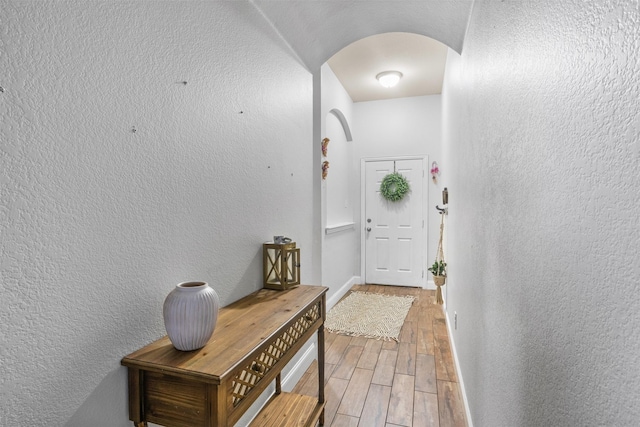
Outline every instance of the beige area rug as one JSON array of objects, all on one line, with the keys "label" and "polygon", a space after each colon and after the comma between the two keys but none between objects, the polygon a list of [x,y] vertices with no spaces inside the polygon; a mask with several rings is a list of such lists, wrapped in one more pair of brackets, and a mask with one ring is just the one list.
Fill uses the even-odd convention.
[{"label": "beige area rug", "polygon": [[394,296],[375,293],[354,291],[329,311],[324,327],[330,332],[346,335],[397,341],[406,316],[415,299],[413,296]]}]

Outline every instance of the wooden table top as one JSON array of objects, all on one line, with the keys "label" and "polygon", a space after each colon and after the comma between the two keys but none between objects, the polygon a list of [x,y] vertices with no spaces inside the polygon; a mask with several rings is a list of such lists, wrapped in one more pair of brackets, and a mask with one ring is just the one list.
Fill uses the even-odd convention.
[{"label": "wooden table top", "polygon": [[306,307],[325,293],[328,288],[321,286],[301,285],[285,291],[262,289],[255,292],[225,307],[220,309],[214,333],[208,343],[201,349],[186,352],[175,349],[167,336],[160,339],[130,354],[122,359],[123,366],[196,378],[202,381],[217,384],[231,372],[245,356],[251,353],[266,341],[285,323],[301,314]]}]

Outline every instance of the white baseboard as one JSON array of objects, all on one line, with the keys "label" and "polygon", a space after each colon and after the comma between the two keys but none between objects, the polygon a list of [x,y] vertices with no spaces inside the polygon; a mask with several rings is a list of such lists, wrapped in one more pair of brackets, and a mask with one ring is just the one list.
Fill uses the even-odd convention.
[{"label": "white baseboard", "polygon": [[353,285],[362,283],[360,276],[354,276],[350,279],[336,291],[337,292],[327,299],[327,310],[331,309],[346,293],[350,290]]},{"label": "white baseboard", "polygon": [[[282,391],[291,391],[299,381],[312,363],[317,357],[317,347],[315,334],[303,347],[298,354],[302,355],[293,359],[294,365],[283,375],[282,382]],[[265,391],[243,415],[234,427],[244,427],[250,424],[264,406],[275,392],[275,384],[271,383]]]},{"label": "white baseboard", "polygon": [[[303,348],[304,352],[301,357],[297,360],[295,364],[282,380],[282,388],[286,391],[291,391],[297,384],[308,369],[312,362],[317,359],[317,348],[316,341],[312,339]],[[305,347],[307,347],[305,351]]]},{"label": "white baseboard", "polygon": [[[312,339],[302,348],[303,354],[296,362],[289,372],[283,377],[282,384],[283,391],[284,390],[290,391],[296,385],[312,363],[317,357],[317,340]],[[337,292],[327,299],[327,311],[333,307],[351,288],[354,285],[360,283],[360,276],[354,276],[337,290]]]},{"label": "white baseboard", "polygon": [[[295,362],[291,369],[283,376],[282,385],[283,390],[288,391],[292,390],[302,377],[309,367],[317,357],[317,347],[315,339],[311,339],[305,345],[302,350],[302,354]],[[451,342],[452,352],[459,380],[460,387],[465,409],[468,427],[473,427],[467,398],[456,349],[451,328],[451,323],[448,315],[445,311],[447,320],[447,326]],[[273,394],[274,389],[272,384],[252,407],[248,410],[235,426],[238,427],[248,425],[266,403],[269,397]],[[327,300],[327,311],[331,308],[350,290],[353,285],[361,283],[360,276],[354,276],[340,287],[334,295]],[[432,280],[427,283],[427,289],[436,289],[435,285]]]},{"label": "white baseboard", "polygon": [[[317,342],[315,336],[305,344],[296,357],[292,360],[293,366],[285,373],[283,373],[282,384],[283,391],[291,391],[300,380],[311,364],[317,357]],[[272,383],[260,397],[246,412],[236,424],[235,427],[239,427],[248,425],[266,403],[269,398],[276,391]],[[353,285],[360,283],[360,276],[354,276],[343,285],[331,297],[327,299],[327,311],[331,308],[350,290]]]},{"label": "white baseboard", "polygon": [[[317,342],[315,337],[307,342],[300,351],[298,356],[292,361],[293,365],[290,370],[283,374],[282,385],[282,390],[287,391],[292,390],[302,377],[312,363],[317,357]],[[247,426],[251,421],[255,417],[275,391],[273,384],[271,384],[254,404],[250,407],[236,424],[235,427]],[[331,297],[327,299],[327,311],[333,307],[351,288],[354,285],[360,283],[360,276],[353,276],[334,293]]]},{"label": "white baseboard", "polygon": [[449,313],[445,311],[448,332],[449,334],[453,357],[459,382],[460,390],[464,404],[467,422],[468,427],[473,427],[473,424],[466,392],[458,358],[457,353],[453,332],[451,328],[452,323],[449,317]]}]

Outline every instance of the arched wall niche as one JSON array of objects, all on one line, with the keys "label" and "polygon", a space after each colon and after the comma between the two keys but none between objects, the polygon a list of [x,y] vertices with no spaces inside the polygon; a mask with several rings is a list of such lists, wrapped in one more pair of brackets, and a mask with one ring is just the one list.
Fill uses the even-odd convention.
[{"label": "arched wall niche", "polygon": [[353,141],[352,136],[349,124],[346,118],[342,112],[338,109],[334,108],[329,111],[329,113],[336,117],[339,121],[343,129],[346,139],[346,141]]},{"label": "arched wall niche", "polygon": [[331,234],[336,227],[341,229],[344,224],[353,224],[353,197],[351,193],[353,188],[353,146],[351,142],[349,128],[343,115],[336,109],[332,109],[325,118],[325,134],[330,140],[327,149],[327,155],[326,159],[331,163],[326,180],[326,226],[329,231],[324,232]]}]

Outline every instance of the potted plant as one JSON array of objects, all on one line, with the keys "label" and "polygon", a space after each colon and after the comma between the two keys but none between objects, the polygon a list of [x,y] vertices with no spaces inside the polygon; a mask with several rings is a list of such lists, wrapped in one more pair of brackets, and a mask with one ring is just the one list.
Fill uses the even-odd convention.
[{"label": "potted plant", "polygon": [[443,300],[441,287],[445,284],[446,276],[446,262],[442,260],[436,260],[433,264],[428,270],[433,274],[434,283],[437,287],[436,298],[436,304],[443,304]]},{"label": "potted plant", "polygon": [[436,260],[433,264],[428,270],[433,274],[434,282],[438,287],[444,285],[446,277],[446,262],[443,260]]}]

